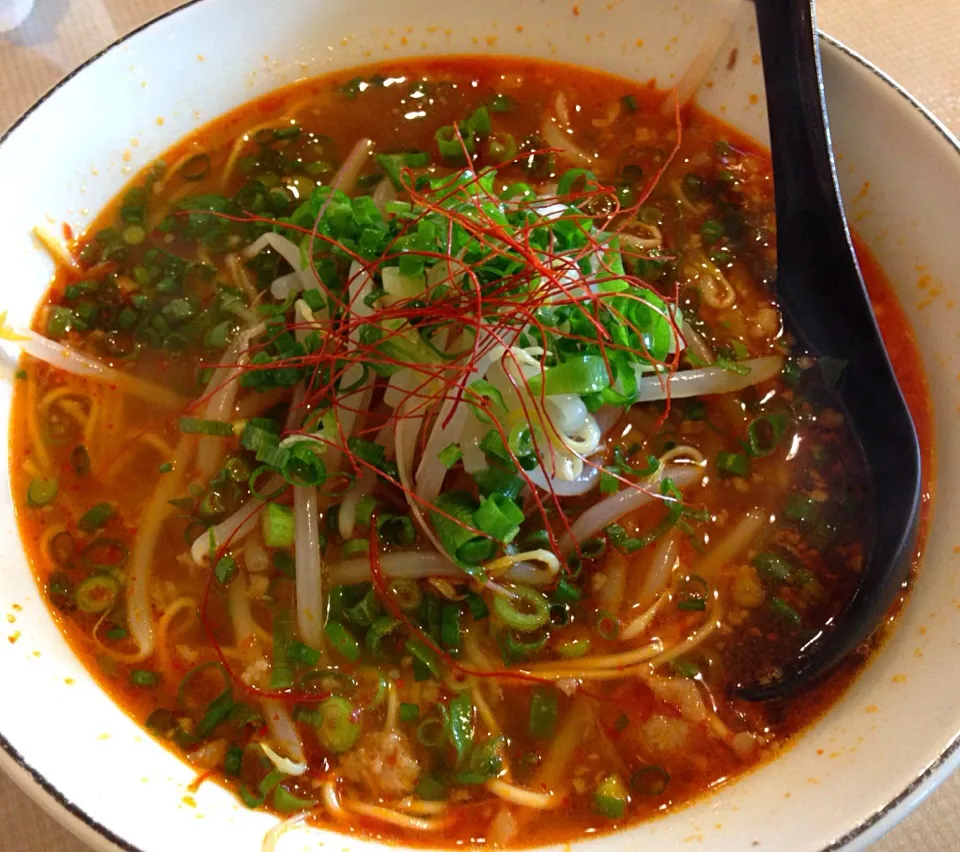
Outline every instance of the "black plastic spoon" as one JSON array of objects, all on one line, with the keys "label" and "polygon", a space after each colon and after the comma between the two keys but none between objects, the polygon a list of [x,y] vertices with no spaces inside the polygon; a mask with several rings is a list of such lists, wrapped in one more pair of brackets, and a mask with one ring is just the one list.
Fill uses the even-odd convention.
[{"label": "black plastic spoon", "polygon": [[755,0],[770,125],[777,222],[778,275],[776,290],[791,331],[817,356],[844,360],[847,365],[837,389],[870,471],[873,489],[873,508],[861,580],[849,604],[804,646],[797,658],[783,668],[782,675],[767,682],[740,685],[740,695],[752,700],[778,699],[801,691],[830,672],[876,629],[901,590],[910,565],[918,528],[921,482],[920,454],[916,431],[888,358],[861,275],[840,200],[823,94],[819,48],[813,0]]}]

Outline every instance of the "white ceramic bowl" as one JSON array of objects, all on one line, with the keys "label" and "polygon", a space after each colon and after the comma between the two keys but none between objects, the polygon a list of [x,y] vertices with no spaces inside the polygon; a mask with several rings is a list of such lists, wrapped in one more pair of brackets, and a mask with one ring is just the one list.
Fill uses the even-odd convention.
[{"label": "white ceramic bowl", "polygon": [[[51,265],[28,236],[34,223],[67,221],[79,231],[134,173],[181,136],[232,107],[297,78],[382,59],[441,53],[505,53],[560,59],[671,87],[707,37],[718,16],[733,11],[734,27],[700,95],[704,106],[760,140],[767,132],[751,4],[713,0],[586,0],[544,3],[537,0],[493,0],[469,3],[431,0],[196,0],[108,49],[44,98],[0,143],[0,183],[8,200],[0,206],[0,250],[6,278],[1,305],[16,323],[27,323],[50,278]],[[843,187],[854,224],[894,281],[917,333],[933,393],[937,437],[935,513],[922,572],[894,636],[847,695],[782,758],[686,809],[620,834],[582,841],[591,850],[676,849],[695,841],[700,852],[752,849],[785,852],[862,848],[906,813],[959,761],[960,681],[953,674],[960,633],[956,543],[960,542],[960,447],[956,427],[959,399],[956,270],[960,269],[960,148],[947,132],[895,85],[842,46],[825,42],[824,68]],[[194,774],[115,707],[78,665],[45,607],[23,557],[7,487],[0,495],[0,611],[16,620],[5,628],[20,639],[0,642],[0,763],[27,791],[95,848],[135,850],[206,849],[257,850],[273,818],[248,811],[215,785],[203,785],[193,806],[183,799]],[[281,848],[370,849],[369,843],[317,833],[290,835]],[[11,390],[0,385],[0,436],[6,437]],[[734,47],[739,61],[727,68]]]}]

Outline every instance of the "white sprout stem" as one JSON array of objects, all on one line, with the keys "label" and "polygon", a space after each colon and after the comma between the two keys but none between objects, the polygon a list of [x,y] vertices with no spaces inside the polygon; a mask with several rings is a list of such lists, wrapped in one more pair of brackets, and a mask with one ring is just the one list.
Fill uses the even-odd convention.
[{"label": "white sprout stem", "polygon": [[570,137],[569,114],[566,105],[565,95],[561,92],[557,96],[555,104],[556,117],[546,115],[542,123],[541,130],[544,140],[549,147],[561,150],[572,160],[584,165],[595,165],[595,159],[574,143]]},{"label": "white sprout stem", "polygon": [[273,740],[280,748],[285,756],[300,764],[306,764],[306,758],[303,745],[295,724],[289,712],[283,703],[275,699],[264,699],[262,703],[266,722]]},{"label": "white sprout stem", "polygon": [[10,329],[3,324],[4,316],[0,314],[0,338],[15,345],[24,353],[68,374],[87,379],[116,388],[156,406],[171,409],[184,408],[187,402],[185,398],[167,389],[107,366],[100,361],[63,344],[48,339],[29,329]]},{"label": "white sprout stem", "polygon": [[[417,469],[415,478],[418,496],[427,504],[432,504],[441,491],[448,468],[438,459],[438,454],[451,443],[458,440],[467,424],[467,419],[471,409],[462,397],[458,397],[460,383],[450,389],[448,397],[441,406]],[[501,346],[496,346],[477,360],[474,370],[464,375],[462,382],[464,388],[471,381],[482,379],[491,365],[507,351]],[[481,353],[491,338],[486,337],[478,340],[472,351]]]},{"label": "white sprout stem", "polygon": [[125,586],[125,609],[131,636],[136,645],[141,659],[145,659],[152,655],[156,646],[156,639],[150,595],[151,574],[158,538],[164,522],[174,508],[169,502],[182,488],[184,474],[193,452],[194,442],[189,436],[180,441],[173,458],[173,471],[162,479],[153,493],[141,517],[130,560],[130,570]]},{"label": "white sprout stem", "polygon": [[667,535],[661,541],[654,552],[650,566],[641,586],[636,605],[643,607],[648,606],[665,591],[669,583],[673,572],[678,564],[678,547],[675,535]]},{"label": "white sprout stem", "polygon": [[[380,570],[384,577],[392,579],[422,579],[432,577],[461,578],[465,576],[461,569],[440,553],[425,551],[400,551],[380,555],[379,563]],[[361,559],[350,559],[328,566],[330,582],[335,585],[350,585],[369,581],[372,575],[369,559],[365,557]]]},{"label": "white sprout stem", "polygon": [[353,537],[356,527],[356,510],[361,499],[372,491],[376,484],[376,477],[373,471],[366,470],[351,486],[343,497],[338,514],[338,527],[342,539],[346,540]]},{"label": "white sprout stem", "polygon": [[227,594],[228,600],[228,610],[235,636],[235,640],[238,648],[246,647],[256,633],[255,623],[253,618],[247,591],[246,579],[244,572],[240,572],[229,585]]},{"label": "white sprout stem", "polygon": [[[224,353],[221,366],[215,369],[207,387],[213,391],[204,411],[204,418],[208,420],[227,421],[231,419],[239,387],[239,377],[248,359],[249,346],[252,339],[262,334],[265,328],[264,323],[259,323],[251,328],[239,333],[235,341]],[[224,454],[224,438],[213,436],[202,436],[199,441],[197,457],[198,469],[202,478],[207,481],[219,466]]]},{"label": "white sprout stem", "polygon": [[[399,551],[380,555],[379,561],[380,573],[388,579],[412,579],[441,578],[459,580],[467,580],[467,575],[442,552],[424,551]],[[553,554],[543,549],[502,558],[484,566],[485,570],[500,570],[502,578],[527,585],[544,585],[554,581],[559,570],[559,562]],[[325,567],[331,585],[351,585],[372,580],[372,573],[369,558],[345,560]],[[505,559],[510,566],[508,570],[502,571]]]},{"label": "white sprout stem", "polygon": [[[693,60],[684,73],[676,88],[676,101],[681,106],[685,105],[692,99],[703,83],[720,49],[729,36],[733,26],[734,18],[738,5],[728,1],[720,6],[726,6],[721,17],[712,25]],[[675,100],[669,97],[663,104],[664,113],[671,113],[675,107]]]},{"label": "white sprout stem", "polygon": [[760,535],[769,517],[769,513],[758,507],[750,510],[724,538],[705,556],[696,564],[696,573],[710,581],[722,567],[730,562],[748,549]]},{"label": "white sprout stem", "polygon": [[397,199],[397,192],[392,180],[388,177],[384,177],[377,185],[371,197],[374,204],[380,214],[386,217],[386,203]]},{"label": "white sprout stem", "polygon": [[356,142],[334,177],[331,181],[330,186],[332,190],[340,190],[349,194],[356,186],[357,179],[367,160],[374,150],[374,142],[368,138],[362,138]]},{"label": "white sprout stem", "polygon": [[303,642],[314,648],[323,648],[323,620],[324,610],[322,574],[323,566],[320,551],[320,539],[317,490],[315,486],[296,486],[294,490],[295,558],[296,597],[298,629]]},{"label": "white sprout stem", "polygon": [[564,480],[557,478],[548,478],[541,465],[525,473],[532,483],[542,490],[550,491],[560,497],[577,496],[587,493],[595,487],[599,481],[600,471],[598,465],[587,462],[577,478],[573,480]]},{"label": "white sprout stem", "polygon": [[734,372],[726,368],[714,366],[698,369],[679,371],[670,375],[638,375],[638,403],[662,400],[668,397],[675,399],[735,392],[773,378],[779,374],[783,367],[784,361],[780,355],[773,355],[742,362],[737,365],[743,372]]},{"label": "white sprout stem", "polygon": [[271,295],[278,299],[285,299],[290,293],[308,289],[318,289],[318,284],[313,270],[302,268],[300,248],[290,240],[276,233],[266,232],[243,250],[244,257],[251,258],[270,246],[278,254],[292,267],[293,272],[276,279],[271,285]]},{"label": "white sprout stem", "polygon": [[642,483],[628,486],[592,506],[580,515],[560,542],[560,553],[566,553],[574,549],[575,544],[589,539],[624,515],[656,500],[664,499],[657,490],[661,481],[666,478],[671,479],[675,486],[682,491],[703,479],[703,470],[698,464],[679,464],[669,466],[661,465],[657,474]]}]

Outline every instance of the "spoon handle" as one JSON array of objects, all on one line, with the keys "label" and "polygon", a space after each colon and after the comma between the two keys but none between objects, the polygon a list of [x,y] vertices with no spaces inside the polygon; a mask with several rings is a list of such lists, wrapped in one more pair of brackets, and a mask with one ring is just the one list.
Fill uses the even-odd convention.
[{"label": "spoon handle", "polygon": [[[864,345],[876,345],[879,336],[856,258],[840,197],[824,97],[814,0],[756,0],[756,13],[762,51],[772,151],[778,231],[785,239],[778,239],[778,292],[785,310],[811,346],[819,355],[845,359]],[[836,287],[837,280],[850,277],[860,283],[860,293],[852,286]]]}]

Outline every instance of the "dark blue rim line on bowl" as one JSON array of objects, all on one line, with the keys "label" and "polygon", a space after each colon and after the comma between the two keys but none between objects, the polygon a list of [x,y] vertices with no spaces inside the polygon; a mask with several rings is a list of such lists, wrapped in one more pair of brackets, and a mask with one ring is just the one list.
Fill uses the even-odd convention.
[{"label": "dark blue rim line on bowl", "polygon": [[[890,819],[902,808],[911,808],[916,793],[954,760],[960,748],[960,732],[930,764],[914,780],[891,801],[819,852],[836,852],[861,837],[880,822]],[[0,731],[0,749],[64,812],[124,852],[144,852],[99,822],[66,797],[43,776],[29,764],[8,739]],[[906,100],[938,133],[960,156],[960,141],[924,106],[897,82],[862,56],[838,40],[821,32],[820,39],[864,68]],[[203,0],[188,0],[183,3],[149,20],[112,43],[80,65],[48,91],[0,137],[0,145],[37,109],[52,95],[79,73],[105,55],[155,24]]]}]

